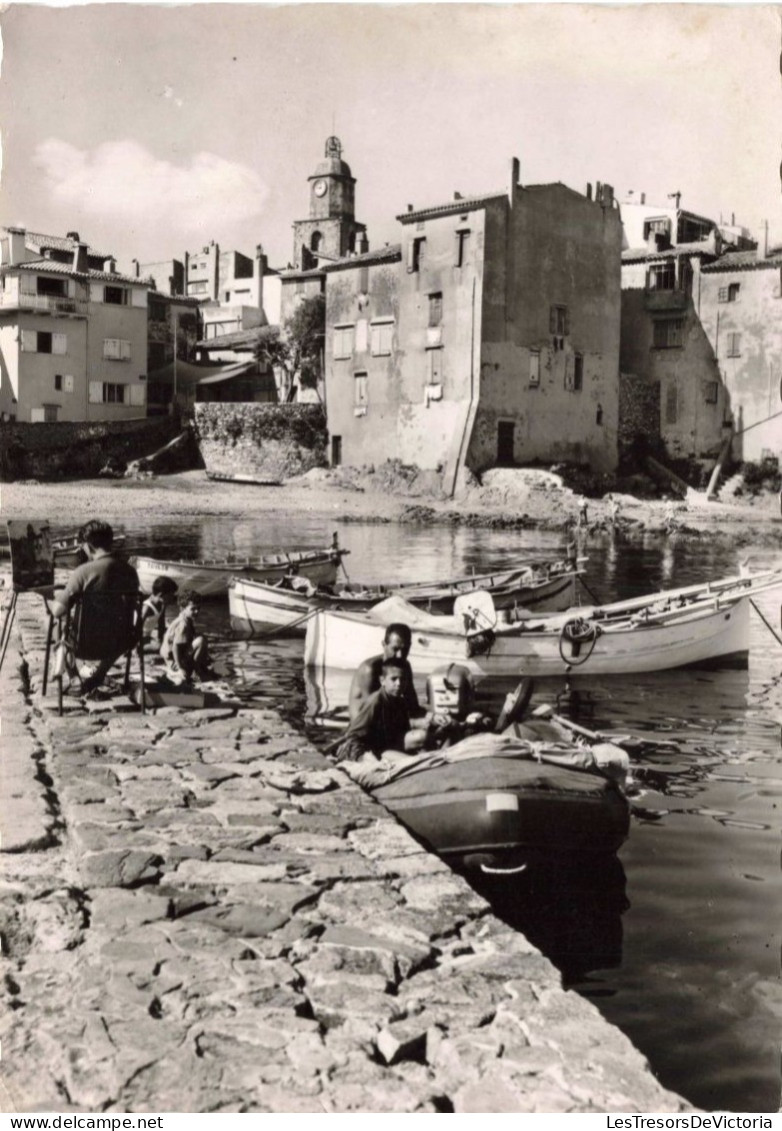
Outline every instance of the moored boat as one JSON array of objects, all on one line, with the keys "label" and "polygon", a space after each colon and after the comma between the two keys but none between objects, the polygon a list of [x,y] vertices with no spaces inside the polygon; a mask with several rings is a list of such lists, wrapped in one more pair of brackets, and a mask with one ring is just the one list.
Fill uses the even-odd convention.
[{"label": "moored boat", "polygon": [[409,658],[414,670],[422,676],[447,663],[465,663],[471,671],[480,676],[515,676],[521,671],[530,676],[558,676],[582,670],[591,675],[624,674],[659,671],[685,666],[748,665],[750,601],[762,592],[782,586],[782,573],[728,579],[714,584],[708,593],[705,586],[662,592],[602,606],[576,607],[567,611],[501,623],[502,612],[489,619],[479,595],[464,599],[458,616],[436,618],[395,596],[363,614],[322,610],[315,613],[307,626],[304,663],[308,665],[354,669],[368,656],[378,652],[385,624],[404,621],[412,628],[412,645]]},{"label": "moored boat", "polygon": [[[87,560],[82,547],[82,542],[79,538],[77,532],[52,539],[52,548],[56,567],[72,568],[83,563]],[[126,543],[126,536],[121,534],[115,534],[113,540],[113,550],[118,551],[124,551]]]},{"label": "moored boat", "polygon": [[475,734],[446,749],[417,757],[341,762],[341,768],[399,818],[402,823],[443,858],[459,866],[495,869],[525,867],[530,861],[553,856],[577,857],[614,854],[628,835],[630,811],[624,791],[615,774],[602,770],[597,752],[604,751],[612,758],[623,754],[617,746],[602,745],[589,749],[555,733],[540,739],[537,725],[524,725],[504,734]]},{"label": "moored boat", "polygon": [[165,560],[142,556],[137,556],[130,559],[137,571],[142,589],[149,592],[155,579],[163,575],[171,577],[181,589],[193,589],[204,598],[222,597],[226,594],[231,577],[236,576],[267,582],[279,580],[288,575],[304,576],[318,584],[334,584],[342,558],[350,552],[335,544],[331,547],[307,551],[281,551],[245,559],[181,560]]},{"label": "moored boat", "polygon": [[232,578],[228,590],[231,621],[234,627],[255,632],[305,632],[307,617],[318,608],[364,612],[392,594],[400,594],[410,603],[435,615],[452,614],[454,602],[460,596],[481,590],[489,591],[496,608],[510,608],[518,605],[528,609],[554,611],[569,608],[576,600],[579,571],[572,561],[562,560],[535,564],[491,574],[474,575],[445,581],[378,585],[342,584],[330,591],[324,588],[314,589],[305,582],[287,578],[273,584],[239,576]]}]

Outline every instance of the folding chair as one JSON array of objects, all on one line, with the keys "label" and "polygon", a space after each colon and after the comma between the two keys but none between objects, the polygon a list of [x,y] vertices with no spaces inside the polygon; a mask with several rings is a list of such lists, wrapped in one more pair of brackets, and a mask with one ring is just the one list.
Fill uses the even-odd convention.
[{"label": "folding chair", "polygon": [[[145,693],[145,669],[141,611],[145,596],[138,591],[130,593],[87,590],[76,604],[62,618],[55,617],[50,611],[46,643],[42,691],[45,696],[50,678],[58,683],[58,710],[63,715],[63,692],[64,676],[69,675],[71,679],[79,679],[78,661],[118,661],[125,658],[124,691],[129,692],[132,653],[137,654],[140,677],[139,699],[142,713],[146,712]],[[50,672],[52,657],[56,657],[54,670]]]}]

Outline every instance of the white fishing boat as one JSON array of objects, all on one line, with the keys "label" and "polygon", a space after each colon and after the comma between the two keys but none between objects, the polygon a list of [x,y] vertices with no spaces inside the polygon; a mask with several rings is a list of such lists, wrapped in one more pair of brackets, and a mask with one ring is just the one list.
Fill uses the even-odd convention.
[{"label": "white fishing boat", "polygon": [[203,598],[225,597],[231,577],[238,576],[264,582],[273,582],[292,575],[304,576],[318,584],[334,584],[342,558],[350,552],[335,544],[330,547],[307,551],[281,551],[245,559],[181,560],[165,560],[142,556],[137,556],[130,559],[138,574],[141,588],[149,593],[156,578],[166,576],[172,578],[181,589],[193,589]]},{"label": "white fishing boat", "polygon": [[420,677],[445,664],[459,662],[479,676],[562,676],[569,671],[600,675],[651,672],[691,666],[747,666],[749,649],[749,612],[755,595],[782,586],[782,574],[771,572],[653,594],[602,606],[575,607],[563,613],[535,616],[507,617],[493,609],[491,600],[480,594],[459,598],[452,617],[435,617],[394,595],[364,614],[321,610],[309,621],[305,644],[305,664],[355,670],[365,658],[380,651],[384,626],[398,621],[412,628],[411,665]]},{"label": "white fishing boat", "polygon": [[392,594],[399,594],[412,604],[436,615],[452,614],[455,598],[484,589],[491,594],[495,608],[505,609],[517,606],[536,611],[564,610],[574,604],[577,596],[577,581],[580,571],[572,560],[564,560],[541,562],[491,574],[472,575],[445,581],[378,585],[342,584],[330,589],[316,588],[307,580],[286,578],[276,583],[261,582],[242,576],[232,577],[228,591],[232,627],[262,633],[304,633],[308,616],[317,609],[336,609],[361,612],[371,608]]}]

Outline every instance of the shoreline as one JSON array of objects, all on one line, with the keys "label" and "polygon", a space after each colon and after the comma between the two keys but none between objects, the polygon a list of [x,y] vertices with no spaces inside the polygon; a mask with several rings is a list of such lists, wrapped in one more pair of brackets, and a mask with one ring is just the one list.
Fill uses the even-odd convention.
[{"label": "shoreline", "polygon": [[[304,512],[322,514],[346,523],[446,524],[492,529],[536,529],[558,531],[584,539],[616,536],[629,542],[650,535],[716,539],[736,544],[782,545],[782,520],[776,495],[705,503],[638,499],[628,495],[615,496],[620,502],[618,515],[613,520],[611,497],[584,500],[568,488],[513,480],[501,489],[471,488],[458,499],[445,501],[387,490],[346,486],[344,481],[302,477],[273,487],[208,480],[204,471],[190,471],[146,479],[100,479],[51,482],[23,481],[2,484],[0,491],[1,518],[47,518],[55,527],[72,528],[98,514],[115,523],[144,518],[154,521],[227,515]],[[588,522],[579,524],[579,510],[585,501],[588,509]],[[56,519],[68,515],[62,524]]]}]

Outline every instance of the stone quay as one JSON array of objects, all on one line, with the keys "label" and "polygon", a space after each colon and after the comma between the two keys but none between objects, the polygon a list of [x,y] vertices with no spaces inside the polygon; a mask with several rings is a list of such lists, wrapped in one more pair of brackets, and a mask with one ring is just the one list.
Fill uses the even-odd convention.
[{"label": "stone quay", "polygon": [[696,1110],[657,1082],[642,1054],[585,999],[564,989],[555,967],[521,935],[493,916],[488,904],[275,712],[231,702],[203,710],[163,708],[143,714],[124,696],[96,702],[67,697],[64,716],[40,693],[46,623],[41,598],[22,593],[0,681],[2,701],[0,922],[4,976],[0,1105],[5,1112],[547,1112],[679,1112]]}]

